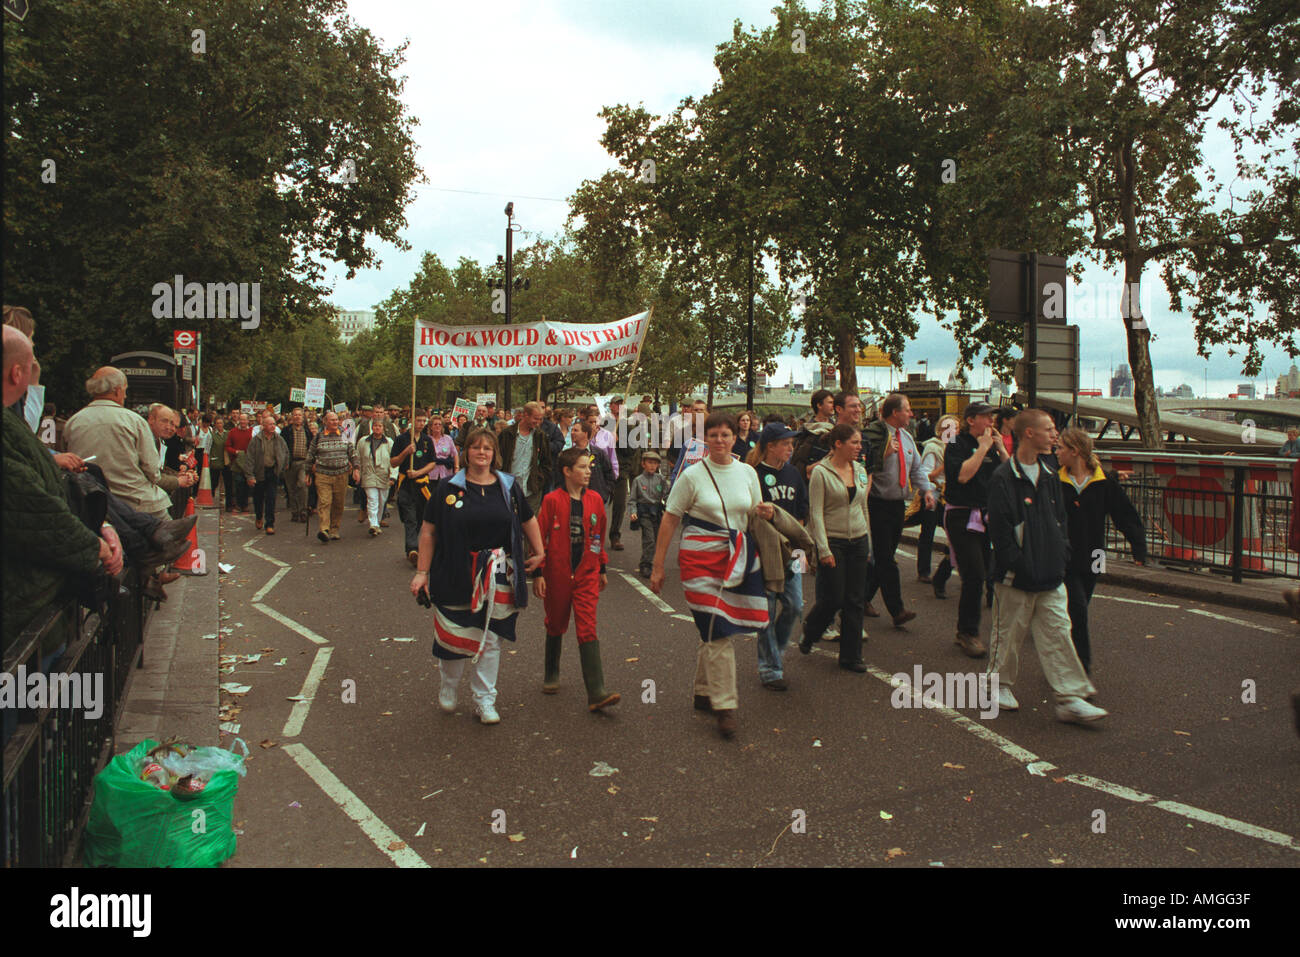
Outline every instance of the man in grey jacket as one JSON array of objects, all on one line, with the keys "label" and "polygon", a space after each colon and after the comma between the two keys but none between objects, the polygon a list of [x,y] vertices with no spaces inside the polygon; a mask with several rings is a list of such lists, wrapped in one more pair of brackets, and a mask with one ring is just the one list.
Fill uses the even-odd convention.
[{"label": "man in grey jacket", "polygon": [[276,491],[279,477],[287,473],[290,458],[287,444],[284,438],[276,432],[275,414],[267,408],[262,415],[262,429],[254,434],[245,453],[244,469],[247,483],[253,490],[255,513],[255,528],[262,529],[265,520],[266,535],[274,534]]}]

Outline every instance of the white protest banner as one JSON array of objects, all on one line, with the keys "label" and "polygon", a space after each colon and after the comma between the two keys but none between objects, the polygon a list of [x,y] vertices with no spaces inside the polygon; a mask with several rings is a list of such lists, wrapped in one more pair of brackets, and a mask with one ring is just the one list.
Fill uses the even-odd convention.
[{"label": "white protest banner", "polygon": [[346,402],[336,403],[333,407],[333,411],[340,414],[346,412],[348,408]]},{"label": "white protest banner", "polygon": [[[496,393],[482,393],[477,395],[476,404],[481,406],[485,406],[491,401],[494,405],[496,401]],[[471,412],[471,417],[473,416],[473,412]]]},{"label": "white protest banner", "polygon": [[326,379],[307,377],[305,381],[305,391],[304,404],[319,408],[323,406],[326,383]]},{"label": "white protest banner", "polygon": [[290,399],[291,403],[300,404],[306,404],[306,393],[305,389],[299,388],[291,388]]},{"label": "white protest banner", "polygon": [[600,368],[635,359],[639,354],[649,320],[649,311],[607,324],[569,323],[549,321],[517,325],[449,326],[415,320],[413,375],[467,375],[491,371],[521,373],[538,373]]},{"label": "white protest banner", "polygon": [[254,402],[246,400],[240,402],[240,409],[242,413],[252,415],[255,408]]},{"label": "white protest banner", "polygon": [[476,404],[465,398],[461,398],[456,400],[452,413],[452,419],[453,423],[457,421],[460,415],[465,414],[472,423],[476,410]]},{"label": "white protest banner", "polygon": [[346,443],[349,445],[355,444],[355,427],[353,419],[346,419],[341,426],[341,433]]},{"label": "white protest banner", "polygon": [[274,411],[277,415],[281,414],[281,404],[277,403],[274,407]]}]

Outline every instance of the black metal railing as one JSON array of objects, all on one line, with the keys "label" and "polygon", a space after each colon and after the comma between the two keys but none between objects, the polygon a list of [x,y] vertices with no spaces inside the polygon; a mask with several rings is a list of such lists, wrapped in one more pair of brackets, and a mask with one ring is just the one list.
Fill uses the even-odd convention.
[{"label": "black metal railing", "polygon": [[[1098,450],[1104,468],[1121,471],[1121,483],[1142,516],[1151,560],[1166,565],[1208,569],[1228,573],[1238,583],[1249,577],[1300,577],[1300,556],[1290,550],[1288,540],[1294,497],[1292,486],[1292,459],[1227,455],[1188,455],[1165,452],[1130,452],[1118,450]],[[1130,553],[1127,543],[1108,521],[1107,549],[1124,554]]]},{"label": "black metal railing", "polygon": [[[45,706],[6,708],[3,749],[3,800],[0,811],[4,867],[68,865],[88,809],[94,776],[114,753],[114,730],[120,717],[133,667],[140,657],[145,621],[145,607],[138,568],[128,565],[101,606],[87,609],[71,598],[42,611],[6,651],[3,667],[15,682],[23,706],[29,701],[18,675],[29,677],[42,671],[42,648],[65,648],[45,670],[47,687],[61,696],[48,695]],[[95,701],[93,713],[88,699],[72,692],[74,682]],[[59,707],[55,705],[80,702],[78,707]]]}]

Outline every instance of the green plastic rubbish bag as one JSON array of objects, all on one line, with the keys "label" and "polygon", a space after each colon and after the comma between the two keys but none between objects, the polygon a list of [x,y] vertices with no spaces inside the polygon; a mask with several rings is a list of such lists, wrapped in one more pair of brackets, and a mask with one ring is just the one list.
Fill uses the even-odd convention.
[{"label": "green plastic rubbish bag", "polygon": [[90,867],[215,867],[235,854],[236,840],[232,824],[233,800],[238,789],[239,774],[232,770],[215,771],[205,788],[191,799],[182,801],[138,776],[138,770],[149,751],[158,746],[158,742],[146,739],[126,754],[115,756],[95,778],[94,796],[84,838],[84,865]]}]

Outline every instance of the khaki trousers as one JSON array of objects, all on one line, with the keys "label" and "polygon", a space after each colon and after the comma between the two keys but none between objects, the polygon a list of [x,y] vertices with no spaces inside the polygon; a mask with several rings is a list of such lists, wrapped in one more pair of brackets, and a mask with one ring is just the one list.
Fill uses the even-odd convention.
[{"label": "khaki trousers", "polygon": [[318,474],[315,478],[317,487],[318,509],[320,520],[320,531],[328,533],[332,530],[337,533],[340,527],[348,488],[346,473],[334,476]]},{"label": "khaki trousers", "polygon": [[994,587],[988,674],[997,674],[1000,687],[1013,688],[1018,676],[1019,650],[1027,632],[1031,632],[1045,678],[1055,693],[1058,704],[1096,692],[1073,647],[1065,584],[1047,592],[1026,592],[998,582]]},{"label": "khaki trousers", "polygon": [[708,697],[713,710],[732,710],[738,707],[735,652],[731,637],[725,637],[706,642],[700,642],[693,694]]}]

